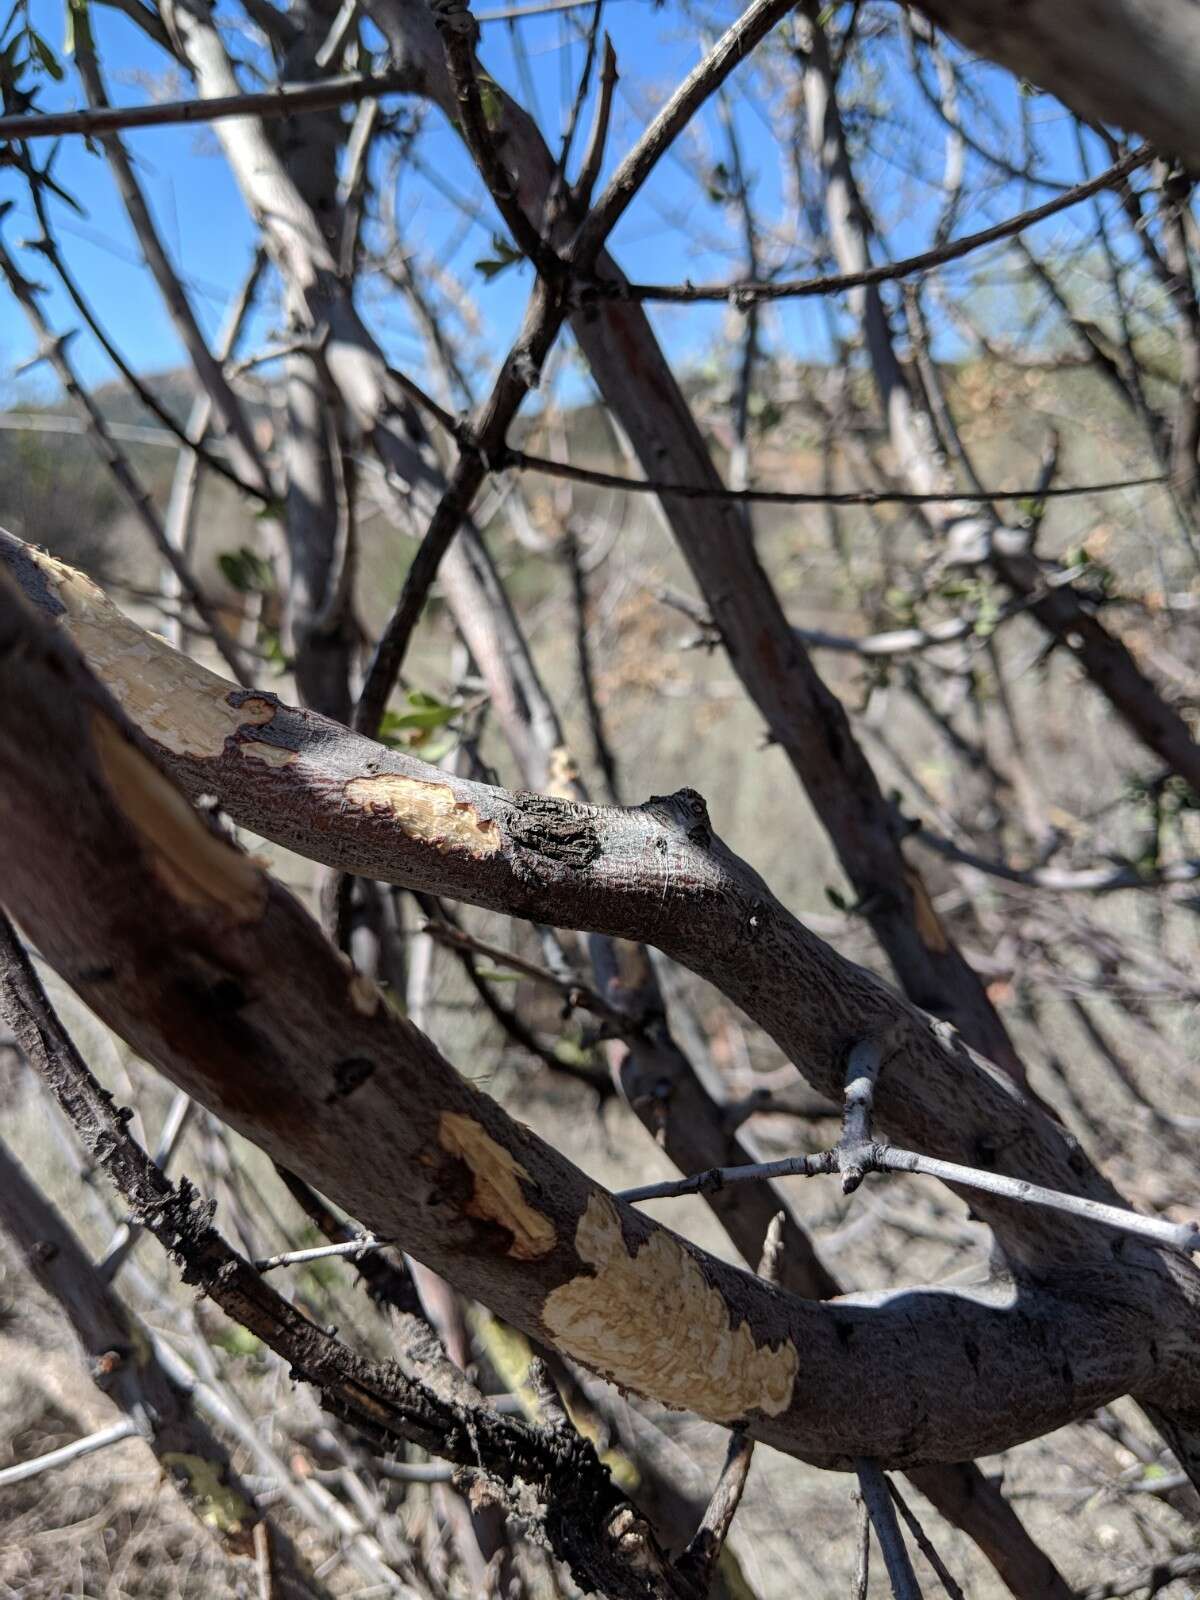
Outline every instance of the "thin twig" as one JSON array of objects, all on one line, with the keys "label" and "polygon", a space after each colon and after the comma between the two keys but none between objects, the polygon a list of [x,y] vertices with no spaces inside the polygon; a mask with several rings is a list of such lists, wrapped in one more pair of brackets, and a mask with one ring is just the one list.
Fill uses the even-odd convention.
[{"label": "thin twig", "polygon": [[286,1252],[255,1260],[252,1264],[256,1270],[264,1273],[283,1266],[305,1265],[318,1260],[333,1257],[349,1257],[354,1259],[384,1247],[386,1242],[378,1239],[373,1235],[364,1235],[347,1241]]},{"label": "thin twig", "polygon": [[1143,145],[1099,175],[1005,221],[902,260],[847,273],[831,274],[800,280],[780,280],[773,282],[734,281],[722,284],[693,285],[640,284],[603,280],[591,283],[577,291],[584,300],[598,298],[685,303],[704,301],[727,301],[741,308],[755,302],[833,294],[857,288],[869,287],[930,270],[963,257],[991,243],[1001,241],[1100,192],[1122,183],[1130,174],[1152,162],[1156,153]]},{"label": "thin twig", "polygon": [[[534,266],[541,277],[558,278],[565,268],[556,251],[526,214],[519,199],[516,181],[506,168],[484,104],[474,56],[474,21],[462,0],[437,0],[432,9],[442,38],[446,64],[458,106],[460,131],[471,155],[518,249]],[[494,100],[495,92],[489,84],[489,93]]]},{"label": "thin twig", "polygon": [[130,1438],[144,1437],[143,1429],[132,1417],[126,1417],[115,1423],[49,1452],[0,1470],[0,1489],[4,1489],[45,1472],[68,1465],[84,1457]]},{"label": "thin twig", "polygon": [[555,206],[566,182],[566,171],[572,147],[592,76],[603,5],[603,0],[594,0],[593,13],[587,35],[584,63],[578,79],[574,98],[563,135],[560,152],[553,179],[548,189],[544,211],[547,216],[552,218]]},{"label": "thin twig", "polygon": [[590,1011],[623,1030],[627,1020],[595,991],[573,976],[561,977],[543,966],[478,938],[461,928],[430,918],[421,924],[420,931],[447,948],[468,951],[553,988],[572,1006],[579,1006]]},{"label": "thin twig", "polygon": [[[635,479],[624,475],[554,460],[509,447],[491,457],[492,470],[512,469],[535,472],[603,488],[682,499],[784,505],[825,505],[867,507],[892,504],[912,506],[945,504],[947,492],[914,492],[895,490],[820,491],[776,490],[754,487],[739,489],[657,479]],[[1156,473],[1130,478],[1053,486],[1040,490],[1036,485],[1017,488],[987,489],[981,493],[953,492],[954,502],[965,504],[1030,501],[1113,492],[1167,483],[1165,473]]]},{"label": "thin twig", "polygon": [[577,208],[582,211],[589,205],[600,171],[607,143],[614,92],[618,77],[616,55],[610,37],[605,34],[597,101],[588,140],[572,192],[572,197]]},{"label": "thin twig", "polygon": [[754,1442],[742,1428],[735,1428],[731,1434],[725,1460],[714,1491],[695,1534],[678,1560],[677,1569],[695,1584],[698,1594],[708,1593],[744,1491],[754,1452]]},{"label": "thin twig", "polygon": [[920,1522],[905,1500],[894,1481],[888,1478],[887,1482],[891,1496],[915,1543],[936,1574],[949,1600],[967,1600],[963,1590],[946,1566],[940,1555],[926,1534]]},{"label": "thin twig", "polygon": [[272,1600],[275,1593],[270,1530],[268,1523],[261,1519],[254,1527],[253,1538],[258,1596],[258,1600]]},{"label": "thin twig", "polygon": [[578,231],[569,256],[579,270],[589,270],[603,244],[660,159],[702,105],[723,84],[736,66],[742,62],[792,7],[795,0],[754,0],[680,85],[664,105],[620,164]]},{"label": "thin twig", "polygon": [[[194,1104],[187,1092],[177,1090],[168,1109],[153,1156],[155,1164],[164,1171],[169,1167],[173,1155],[183,1134]],[[96,1267],[97,1275],[106,1283],[113,1282],[140,1235],[141,1229],[132,1219],[126,1218],[116,1229]]]},{"label": "thin twig", "polygon": [[219,120],[232,117],[255,116],[261,118],[282,117],[325,110],[379,96],[411,91],[411,77],[403,71],[373,75],[344,75],[313,83],[281,84],[267,91],[128,107],[114,107],[41,114],[23,113],[0,117],[0,142],[15,142],[77,133],[88,137],[114,131]]},{"label": "thin twig", "polygon": [[1024,867],[976,853],[931,830],[922,822],[912,829],[912,837],[941,856],[1005,882],[1033,889],[1072,893],[1104,894],[1127,890],[1154,889],[1196,881],[1200,876],[1200,859],[1188,858],[1151,867],[1132,862],[1111,862],[1102,866],[1071,868],[1048,865]]},{"label": "thin twig", "polygon": [[[547,258],[532,223],[516,224],[512,213],[520,207],[495,150],[495,141],[478,98],[472,53],[470,13],[461,0],[445,0],[437,16],[460,104],[473,121],[467,142],[496,203],[539,272],[518,336],[502,364],[487,399],[476,411],[468,427],[454,430],[461,451],[404,581],[400,597],[379,638],[353,717],[355,732],[375,736],[442,558],[466,516],[486,476],[508,462],[507,431],[529,392],[537,386],[546,359],[570,311],[558,256]],[[741,59],[788,8],[788,0],[758,0],[732,25],[644,132],[577,233],[568,255],[574,271],[589,271],[615,223],[660,156],[709,96],[715,93]]]},{"label": "thin twig", "polygon": [[160,423],[165,431],[183,448],[199,457],[203,464],[242,493],[261,503],[270,503],[269,486],[253,484],[242,477],[220,454],[207,449],[199,439],[193,440],[152,390],[130,366],[113,341],[63,258],[49,220],[39,175],[28,161],[23,167],[42,233],[41,238],[26,246],[42,254],[53,269],[88,328],[140,402]]},{"label": "thin twig", "polygon": [[511,22],[530,17],[554,14],[589,8],[594,4],[594,0],[541,0],[541,3],[522,6],[509,7],[477,14],[475,20],[481,25],[498,22]]},{"label": "thin twig", "polygon": [[[1200,1225],[1193,1222],[1176,1224],[997,1173],[973,1168],[878,1143],[869,1145],[859,1156],[865,1172],[884,1171],[916,1173],[1020,1203],[1057,1211],[1187,1254],[1200,1253]],[[631,1203],[713,1192],[730,1183],[760,1181],[791,1176],[811,1177],[841,1172],[841,1154],[837,1149],[740,1166],[715,1168],[683,1178],[621,1191],[619,1198]]]},{"label": "thin twig", "polygon": [[878,1540],[891,1584],[894,1600],[921,1600],[922,1592],[916,1578],[896,1517],[886,1477],[876,1462],[862,1457],[854,1461],[862,1497]]},{"label": "thin twig", "polygon": [[854,1600],[867,1600],[870,1570],[870,1532],[871,1526],[870,1515],[865,1502],[859,1495],[858,1553],[854,1587]]}]

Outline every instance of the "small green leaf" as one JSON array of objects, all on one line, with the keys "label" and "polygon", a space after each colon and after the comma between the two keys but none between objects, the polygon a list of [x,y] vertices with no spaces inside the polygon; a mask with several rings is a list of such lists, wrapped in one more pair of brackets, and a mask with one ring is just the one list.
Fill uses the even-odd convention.
[{"label": "small green leaf", "polygon": [[435,706],[398,714],[392,714],[389,726],[392,731],[412,729],[433,730],[446,725],[456,714],[457,708],[446,706]]},{"label": "small green leaf", "polygon": [[260,647],[267,661],[275,670],[277,676],[282,676],[288,672],[292,664],[283,647],[281,634],[278,628],[268,627],[260,627]]},{"label": "small green leaf", "polygon": [[269,593],[273,588],[273,575],[269,562],[248,546],[243,546],[236,550],[221,552],[217,558],[217,565],[222,575],[232,588],[241,593]]},{"label": "small green leaf", "polygon": [[524,260],[522,253],[500,234],[492,234],[492,244],[493,256],[475,261],[475,267],[489,281],[513,265]]},{"label": "small green leaf", "polygon": [[28,34],[30,45],[44,71],[56,81],[61,82],[64,76],[63,69],[45,39],[30,27]]},{"label": "small green leaf", "polygon": [[420,747],[425,758],[432,761],[439,759],[454,745],[453,736],[430,745],[429,736],[451,722],[458,713],[459,707],[443,705],[432,697],[413,690],[408,696],[411,705],[418,699],[427,703],[414,705],[414,709],[407,712],[386,711],[377,736],[380,742],[390,746],[409,749]]}]

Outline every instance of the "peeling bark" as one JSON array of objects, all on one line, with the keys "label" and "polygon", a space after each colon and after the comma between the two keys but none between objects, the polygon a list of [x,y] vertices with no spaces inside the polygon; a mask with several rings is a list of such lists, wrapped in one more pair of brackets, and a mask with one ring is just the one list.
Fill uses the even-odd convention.
[{"label": "peeling bark", "polygon": [[[823,1466],[846,1468],[859,1455],[893,1466],[968,1459],[1045,1432],[1126,1391],[1178,1408],[1196,1404],[1192,1267],[1132,1242],[987,1202],[988,1216],[1022,1274],[969,1289],[911,1288],[818,1304],[799,1301],[706,1255],[611,1197],[470,1085],[329,946],[299,904],[192,811],[139,747],[144,743],[64,638],[20,602],[7,580],[0,606],[0,781],[6,819],[0,850],[4,900],[48,960],[102,1019],[189,1093],[359,1218],[528,1333],[633,1390],[718,1420],[746,1420],[752,1435]],[[391,853],[485,896],[522,897],[568,923],[593,905],[635,937],[652,931],[695,969],[715,968],[778,1026],[787,1016],[806,1071],[830,1085],[850,1042],[886,1031],[893,1044],[876,1092],[876,1122],[943,1148],[986,1136],[994,1165],[1089,1191],[1102,1187],[1055,1126],[1004,1079],[794,922],[712,835],[698,797],[686,794],[627,811],[577,806],[448,780],[461,806],[495,828],[502,847],[488,855],[386,825]],[[330,768],[347,741],[360,769],[376,748],[318,717],[279,706],[254,739],[292,749],[296,761],[278,767],[242,757],[235,730],[206,755],[156,753],[193,787],[230,799],[223,772],[251,774],[250,794],[286,785],[309,843],[334,844],[347,777]],[[159,713],[160,734],[178,717],[194,729],[196,705],[243,694],[196,668]],[[13,545],[14,564],[45,610],[63,606],[63,569]],[[437,789],[419,763],[391,758],[411,781]],[[205,893],[194,894],[191,862],[204,861]],[[140,636],[142,668],[155,653],[169,649]]]}]

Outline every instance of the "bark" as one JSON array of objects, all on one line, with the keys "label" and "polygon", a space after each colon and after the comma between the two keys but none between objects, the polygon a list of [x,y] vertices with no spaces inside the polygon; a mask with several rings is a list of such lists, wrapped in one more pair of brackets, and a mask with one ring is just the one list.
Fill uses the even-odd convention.
[{"label": "bark", "polygon": [[[290,786],[299,835],[328,849],[344,831],[322,800],[357,811],[404,868],[463,882],[473,900],[521,898],[562,924],[610,918],[625,936],[655,934],[697,970],[723,968],[727,993],[789,1028],[809,1076],[830,1087],[853,1040],[886,1034],[892,1045],[876,1094],[876,1123],[943,1150],[974,1139],[976,1159],[1088,1191],[1104,1187],[1040,1109],[872,978],[823,947],[711,835],[699,798],[689,793],[618,812],[487,789],[381,751],[319,717],[231,688],[141,635],[132,659],[99,609],[72,621],[163,743],[141,739],[65,638],[20,601],[6,580],[0,625],[0,786],[7,822],[0,846],[5,901],[50,963],[97,1014],[180,1086],[358,1218],[537,1339],[634,1391],[722,1422],[746,1421],[753,1436],[824,1466],[845,1468],[859,1455],[891,1467],[972,1458],[1047,1431],[1126,1391],[1178,1408],[1196,1405],[1194,1271],[1138,1243],[980,1199],[1021,1274],[969,1289],[913,1288],[819,1304],[799,1301],[707,1256],[611,1197],[472,1087],[333,950],[295,900],[189,807],[146,751],[229,803],[225,770],[256,769],[244,793]],[[16,547],[16,567],[50,610],[88,592],[83,581]],[[307,727],[308,771],[286,740]],[[334,746],[347,740],[353,766],[340,772]]]},{"label": "bark", "polygon": [[[588,944],[596,986],[627,1026],[623,1036],[610,1042],[612,1074],[633,1111],[683,1173],[697,1173],[715,1165],[746,1163],[756,1158],[751,1146],[727,1127],[724,1107],[716,1100],[672,1035],[665,1004],[646,949],[596,936]],[[488,686],[491,703],[526,785],[586,804],[588,793],[566,746],[563,729],[484,543],[469,526],[446,554],[442,582],[457,623]],[[746,1263],[757,1264],[771,1219],[781,1208],[786,1216],[780,1286],[806,1297],[826,1299],[840,1291],[782,1196],[767,1184],[729,1186],[706,1197]]]},{"label": "bark", "polygon": [[[934,431],[928,414],[917,405],[898,360],[878,288],[853,291],[850,301],[861,321],[880,404],[904,482],[916,493],[947,491],[947,501],[925,508],[937,534],[953,548],[979,551],[1014,595],[1024,600],[1039,623],[1077,659],[1082,669],[1140,740],[1200,794],[1200,749],[1182,717],[1144,674],[1123,642],[1108,631],[1069,585],[1046,586],[1044,570],[1029,551],[1027,535],[1004,527],[993,511],[955,502],[948,486],[944,464],[937,459]],[[838,266],[844,272],[856,272],[867,266],[871,225],[849,161],[843,124],[833,92],[833,74],[826,37],[813,6],[808,7],[811,48],[804,80],[810,144],[823,172],[828,227]]]},{"label": "bark", "polygon": [[[23,949],[6,921],[0,924],[0,1011],[94,1165],[104,1171],[134,1215],[173,1258],[184,1283],[195,1286],[235,1322],[247,1327],[320,1393],[326,1408],[386,1454],[407,1441],[520,1493],[517,1503],[526,1518],[532,1507],[521,1485],[534,1492],[538,1522],[556,1556],[567,1564],[583,1589],[625,1600],[698,1600],[670,1569],[641,1513],[613,1484],[591,1445],[572,1429],[535,1427],[495,1412],[447,1358],[425,1320],[402,1309],[406,1296],[393,1297],[395,1278],[371,1271],[372,1291],[391,1304],[400,1362],[375,1363],[356,1354],[277,1292],[261,1273],[229,1246],[212,1224],[212,1209],[186,1180],[172,1185],[128,1132],[127,1118],[92,1076],[56,1016]],[[201,1381],[188,1391],[234,1435],[260,1469],[276,1479],[290,1505],[336,1543],[372,1585],[394,1586],[395,1574],[355,1516],[315,1484],[297,1478],[264,1441],[235,1397]],[[155,1343],[175,1382],[191,1385],[191,1374],[166,1343]]]},{"label": "bark", "polygon": [[[287,486],[285,526],[290,568],[287,590],[287,620],[298,692],[305,703],[340,721],[348,721],[351,709],[350,677],[356,629],[350,611],[352,512],[337,414],[337,401],[325,376],[322,356],[310,349],[297,349],[285,359],[287,433],[283,452]],[[272,125],[281,164],[311,214],[332,260],[339,252],[341,208],[338,202],[338,159],[346,135],[339,108]],[[281,59],[281,78],[301,83],[321,74],[313,58],[338,9],[324,0],[306,0],[291,11],[298,31]],[[290,281],[284,285],[291,334],[300,341],[307,330],[308,310],[303,293]]]},{"label": "bark", "polygon": [[1200,9],[1190,0],[1029,0],[1017,7],[1002,0],[919,0],[920,8],[966,46],[1054,94],[1085,119],[1111,123],[1138,132],[1200,171],[1200,128],[1194,115],[1196,86],[1200,79]]},{"label": "bark", "polygon": [[[907,993],[921,1006],[951,1020],[963,1035],[1021,1082],[1024,1069],[982,985],[941,926],[919,875],[894,838],[887,801],[836,697],[826,688],[783,613],[773,587],[748,540],[736,505],[663,495],[662,509],[727,647],[731,663],[790,761],[828,831],[867,918]],[[577,311],[571,325],[605,400],[629,436],[647,477],[720,489],[720,479],[690,408],[639,305],[607,303]],[[453,118],[456,105],[430,14],[420,0],[373,0],[367,10],[388,39],[396,68],[409,74],[415,92],[423,93]],[[540,218],[554,178],[555,160],[532,119],[497,87],[492,120],[526,213]],[[602,254],[597,265],[603,278],[624,281],[614,262]]]}]

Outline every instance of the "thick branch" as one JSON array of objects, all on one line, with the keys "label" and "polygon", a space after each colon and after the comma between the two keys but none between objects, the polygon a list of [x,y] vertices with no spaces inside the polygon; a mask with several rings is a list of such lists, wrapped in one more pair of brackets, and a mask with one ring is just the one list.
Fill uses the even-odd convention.
[{"label": "thick branch", "polygon": [[[1086,1227],[1061,1218],[1045,1230],[982,1198],[1009,1243],[1055,1263],[1054,1288],[1032,1278],[959,1292],[924,1288],[818,1304],[797,1301],[711,1259],[617,1202],[469,1085],[330,948],[297,903],[192,812],[134,741],[119,709],[85,672],[72,648],[18,601],[7,587],[0,633],[0,781],[8,822],[0,846],[5,899],[41,950],[94,1011],[172,1079],[383,1237],[387,1236],[531,1335],[635,1391],[723,1422],[746,1419],[754,1436],[824,1465],[841,1466],[864,1454],[891,1466],[974,1457],[1048,1430],[1129,1389],[1179,1405],[1192,1397],[1190,1271],[1129,1240],[1119,1263]],[[876,1123],[923,1124],[936,1144],[959,1143],[964,1108],[986,1104],[997,1167],[1015,1159],[1069,1172],[1073,1155],[1052,1125],[910,1009],[790,921],[768,895],[737,905],[753,880],[713,838],[693,795],[617,813],[464,785],[414,763],[384,773],[376,763],[330,789],[367,808],[401,848],[454,865],[466,882],[525,884],[527,898],[578,912],[591,903],[628,918],[648,886],[629,877],[645,861],[656,902],[670,881],[677,897],[666,918],[713,953],[743,984],[764,950],[790,996],[801,988],[814,1061],[832,1069],[865,1016],[891,1013],[900,1038],[876,1089]],[[217,743],[271,776],[289,770],[269,724],[281,714],[264,697],[234,693],[234,728],[215,697],[195,702],[173,765],[195,777]],[[169,693],[160,656],[141,687],[154,693],[160,736],[193,693],[182,670]],[[299,713],[327,744],[339,729]],[[943,1117],[957,1114],[956,1137],[935,1137]],[[850,1385],[863,1399],[849,1416],[842,1398]],[[1066,1343],[1070,1366],[1045,1356]],[[210,764],[206,789],[224,788]]]},{"label": "thick branch", "polygon": [[[839,703],[821,681],[783,612],[768,576],[744,538],[743,522],[732,505],[704,497],[725,492],[702,435],[640,306],[608,303],[574,314],[571,325],[604,397],[640,453],[646,476],[672,484],[662,495],[663,511],[725,641],[732,664],[803,784],[830,834],[866,916],[909,995],[952,1021],[971,1041],[1019,1079],[1022,1065],[981,983],[941,928],[919,877],[892,835],[887,802]],[[410,63],[416,85],[452,115],[454,103],[437,36],[421,0],[370,0],[368,9],[389,40],[395,60]],[[507,147],[521,177],[521,197],[528,213],[539,214],[554,179],[555,161],[531,118],[508,98],[498,95]],[[618,277],[616,265],[604,257],[604,273]]]},{"label": "thick branch", "polygon": [[1200,13],[1190,0],[1094,0],[1085,6],[1076,0],[1034,0],[1015,8],[1004,0],[920,0],[921,8],[968,47],[1055,94],[1085,119],[1116,124],[1138,132],[1200,170],[1200,132],[1191,109],[1200,72]]}]

